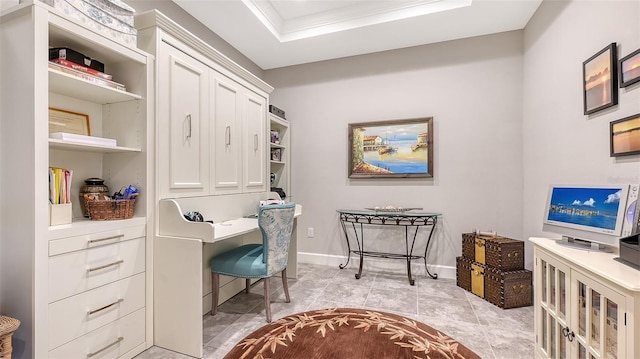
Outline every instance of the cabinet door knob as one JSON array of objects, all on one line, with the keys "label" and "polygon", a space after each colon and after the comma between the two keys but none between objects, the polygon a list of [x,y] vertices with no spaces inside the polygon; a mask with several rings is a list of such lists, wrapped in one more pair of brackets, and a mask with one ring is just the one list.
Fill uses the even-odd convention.
[{"label": "cabinet door knob", "polygon": [[562,329],[562,333],[565,338],[566,338],[571,342],[574,340],[575,336],[574,332],[572,331],[567,327],[566,327]]}]

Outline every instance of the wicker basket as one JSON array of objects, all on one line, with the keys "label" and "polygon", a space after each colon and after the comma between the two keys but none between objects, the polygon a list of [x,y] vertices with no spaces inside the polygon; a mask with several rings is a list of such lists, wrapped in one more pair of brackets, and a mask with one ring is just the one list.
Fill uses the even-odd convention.
[{"label": "wicker basket", "polygon": [[11,359],[12,353],[12,338],[13,334],[20,324],[19,320],[6,316],[0,316],[0,359]]},{"label": "wicker basket", "polygon": [[87,211],[91,220],[111,220],[128,219],[133,217],[138,192],[130,196],[126,199],[114,200],[105,198],[104,195],[98,195],[96,199],[94,194],[85,194]]}]

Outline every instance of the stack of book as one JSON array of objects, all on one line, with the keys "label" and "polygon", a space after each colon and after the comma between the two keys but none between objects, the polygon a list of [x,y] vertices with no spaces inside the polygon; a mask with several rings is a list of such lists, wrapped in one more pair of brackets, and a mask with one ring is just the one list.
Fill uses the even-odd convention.
[{"label": "stack of book", "polygon": [[55,49],[50,49],[49,68],[84,79],[96,84],[113,88],[123,91],[127,91],[125,85],[112,81],[112,75],[103,72],[80,63],[72,61],[73,57],[64,55],[57,57],[56,56],[52,50],[57,50]]}]

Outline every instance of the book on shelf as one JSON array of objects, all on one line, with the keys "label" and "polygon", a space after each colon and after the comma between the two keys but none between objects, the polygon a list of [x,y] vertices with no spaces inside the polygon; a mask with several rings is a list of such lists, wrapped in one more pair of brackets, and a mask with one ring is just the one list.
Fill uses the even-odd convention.
[{"label": "book on shelf", "polygon": [[86,144],[106,146],[111,146],[116,147],[117,143],[116,139],[102,138],[103,137],[81,135],[62,132],[55,132],[49,134],[49,138],[54,139],[62,140],[68,142],[72,142]]},{"label": "book on shelf", "polygon": [[58,58],[52,59],[50,61],[60,65],[80,71],[102,78],[106,80],[112,80],[113,76],[85,66],[76,63],[62,58]]},{"label": "book on shelf", "polygon": [[99,85],[110,87],[122,91],[126,91],[125,85],[112,81],[108,80],[71,68],[55,63],[50,61],[48,65],[50,69],[57,70],[57,71],[75,76]]}]

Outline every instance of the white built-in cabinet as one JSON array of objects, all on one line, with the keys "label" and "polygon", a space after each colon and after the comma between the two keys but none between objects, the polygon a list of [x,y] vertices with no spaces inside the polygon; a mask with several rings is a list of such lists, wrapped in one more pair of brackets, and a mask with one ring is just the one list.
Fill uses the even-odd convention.
[{"label": "white built-in cabinet", "polygon": [[637,343],[640,332],[640,319],[637,315],[640,311],[640,270],[621,262],[615,252],[596,250],[568,242],[541,238],[530,238],[534,244],[535,268],[534,274],[536,358],[609,359],[637,358],[640,353]]},{"label": "white built-in cabinet", "polygon": [[266,107],[267,99],[265,94],[259,94],[215,70],[212,70],[211,93],[211,106],[212,122],[214,127],[211,134],[214,160],[213,165],[213,194],[232,194],[246,192],[263,192],[267,190],[266,185]]},{"label": "white built-in cabinet", "polygon": [[163,100],[158,101],[158,131],[159,143],[164,144],[158,147],[158,159],[159,188],[161,197],[209,195],[209,168],[210,164],[209,149],[209,78],[210,72],[207,66],[176,48],[164,43],[158,48],[157,61],[158,72],[163,76],[158,81],[158,98]]},{"label": "white built-in cabinet", "polygon": [[267,106],[269,95],[273,88],[208,45],[157,11],[150,11],[136,16],[139,43],[146,50],[157,55],[158,111],[158,154],[159,198],[171,198],[268,192],[267,149],[268,134],[267,127]]},{"label": "white built-in cabinet", "polygon": [[[3,204],[0,213],[0,301],[3,314],[18,318],[22,323],[14,335],[14,356],[28,358],[117,357],[130,358],[153,345],[151,263],[146,257],[152,252],[152,241],[148,240],[147,226],[153,228],[155,187],[153,175],[155,139],[154,130],[153,56],[108,38],[42,3],[26,1],[5,11],[0,17],[0,76],[1,80],[0,129],[0,196]],[[102,177],[113,192],[131,183],[140,189],[133,219],[93,222],[82,216],[78,196],[83,180],[90,177]],[[68,47],[104,63],[106,72],[113,75],[113,80],[126,85],[126,92],[48,68],[48,47]],[[49,107],[88,115],[92,136],[117,139],[117,146],[78,143],[48,138]],[[48,166],[61,167],[73,170],[71,193],[73,213],[72,223],[51,226],[49,221]]]}]

